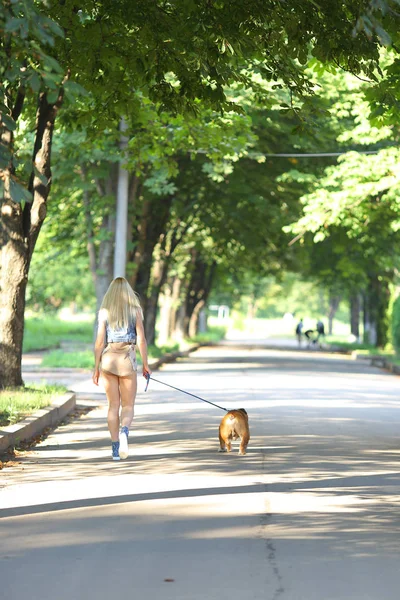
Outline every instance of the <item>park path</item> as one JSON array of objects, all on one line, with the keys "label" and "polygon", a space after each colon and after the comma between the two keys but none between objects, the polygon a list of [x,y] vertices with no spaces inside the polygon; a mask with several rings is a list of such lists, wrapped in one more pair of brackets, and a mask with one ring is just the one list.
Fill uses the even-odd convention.
[{"label": "park path", "polygon": [[0,477],[0,577],[2,593],[7,600],[88,599],[106,600],[113,597],[176,600],[219,599],[292,600],[397,600],[400,580],[399,561],[400,555],[399,378],[345,357],[314,352],[279,351],[257,347],[253,339],[251,348],[233,341],[224,346],[201,349],[192,356],[155,373],[155,377],[227,407],[245,407],[249,412],[252,437],[246,457],[217,453],[217,431],[222,411],[153,382],[145,395],[141,383],[131,439],[132,457],[117,464],[110,461],[105,422],[105,401],[82,372],[72,388],[78,390],[80,402],[94,403],[98,408],[55,431],[13,468],[3,470]]}]

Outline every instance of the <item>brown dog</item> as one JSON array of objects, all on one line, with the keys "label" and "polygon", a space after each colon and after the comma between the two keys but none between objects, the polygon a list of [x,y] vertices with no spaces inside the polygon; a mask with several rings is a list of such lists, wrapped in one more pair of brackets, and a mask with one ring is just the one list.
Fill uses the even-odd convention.
[{"label": "brown dog", "polygon": [[250,434],[248,422],[248,416],[245,409],[230,410],[223,418],[220,424],[219,430],[220,452],[231,452],[231,442],[233,438],[235,440],[240,437],[241,441],[239,451],[239,455],[245,455],[248,442],[250,438]]}]

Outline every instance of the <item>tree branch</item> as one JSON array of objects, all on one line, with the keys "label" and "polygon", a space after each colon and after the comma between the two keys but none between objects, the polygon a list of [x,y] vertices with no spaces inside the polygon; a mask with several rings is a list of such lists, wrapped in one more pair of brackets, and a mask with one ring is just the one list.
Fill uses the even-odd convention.
[{"label": "tree branch", "polygon": [[11,115],[15,123],[18,119],[22,111],[26,93],[26,90],[24,86],[20,85],[17,94],[16,100]]}]

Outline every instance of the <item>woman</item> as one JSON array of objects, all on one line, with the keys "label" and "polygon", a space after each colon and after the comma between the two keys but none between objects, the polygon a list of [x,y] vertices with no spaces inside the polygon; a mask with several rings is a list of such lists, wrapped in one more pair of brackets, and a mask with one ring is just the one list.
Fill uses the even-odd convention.
[{"label": "woman", "polygon": [[111,283],[104,297],[98,316],[98,331],[94,349],[95,357],[95,369],[93,375],[93,381],[95,385],[99,384],[100,370],[102,376],[109,405],[108,412],[108,426],[112,443],[112,460],[118,460],[127,458],[129,453],[128,446],[129,427],[133,419],[135,398],[137,389],[137,369],[135,348],[136,342],[139,348],[143,364],[143,376],[147,378],[151,373],[148,365],[147,346],[143,324],[143,315],[140,305],[139,299],[125,278],[117,277]]}]

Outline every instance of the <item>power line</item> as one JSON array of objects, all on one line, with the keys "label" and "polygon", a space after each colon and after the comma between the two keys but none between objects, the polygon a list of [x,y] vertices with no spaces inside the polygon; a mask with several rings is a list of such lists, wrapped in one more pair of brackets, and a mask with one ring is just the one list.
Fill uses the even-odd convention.
[{"label": "power line", "polygon": [[[335,157],[346,155],[350,152],[355,152],[358,154],[371,155],[378,154],[382,150],[392,148],[397,148],[397,146],[389,146],[375,150],[368,151],[356,150],[348,150],[340,152],[329,152],[307,153],[265,153],[251,152],[246,156],[249,158],[266,158],[273,157],[292,158]],[[208,151],[204,149],[199,149],[195,150],[193,149],[188,151],[189,153],[198,154],[208,154]]]},{"label": "power line", "polygon": [[341,156],[346,154],[350,152],[356,152],[359,154],[377,154],[381,150],[367,151],[349,150],[344,152],[306,153],[279,153],[261,154],[257,156],[262,156],[266,158],[271,157],[299,158],[306,157],[330,157]]}]

